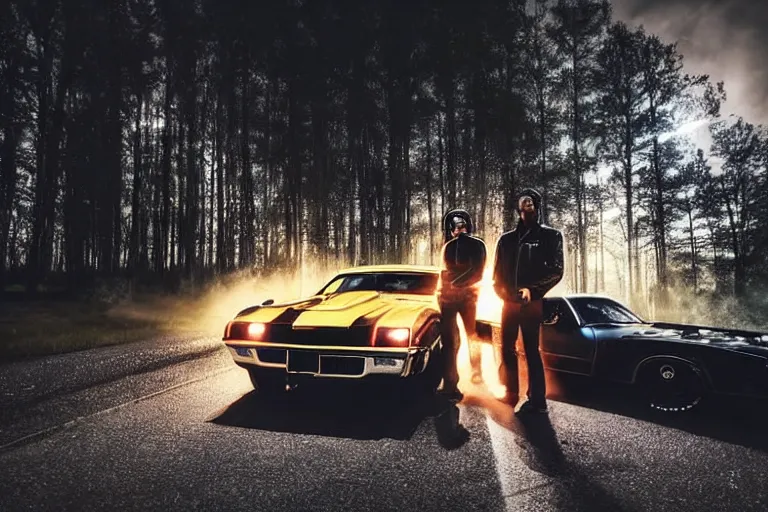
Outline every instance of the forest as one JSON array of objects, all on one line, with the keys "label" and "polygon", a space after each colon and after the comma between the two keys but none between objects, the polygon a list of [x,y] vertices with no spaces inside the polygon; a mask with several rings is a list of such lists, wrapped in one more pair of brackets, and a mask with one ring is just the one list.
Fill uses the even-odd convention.
[{"label": "forest", "polygon": [[[632,303],[643,312],[686,307],[679,297],[720,300],[766,314],[768,217],[768,130],[741,117],[720,115],[728,85],[686,73],[676,43],[614,20],[610,3],[597,0],[475,0],[469,3],[428,0],[263,0],[258,2],[233,0],[7,0],[0,10],[0,292],[21,288],[30,294],[57,287],[75,293],[106,281],[171,291],[207,283],[236,271],[258,276],[297,271],[310,264],[334,268],[373,263],[435,263],[442,241],[440,218],[451,207],[470,210],[491,252],[499,235],[516,224],[515,193],[528,185],[544,193],[544,222],[563,231],[567,244],[565,287],[572,292],[605,292]],[[696,146],[690,130],[705,131],[710,144]]]}]

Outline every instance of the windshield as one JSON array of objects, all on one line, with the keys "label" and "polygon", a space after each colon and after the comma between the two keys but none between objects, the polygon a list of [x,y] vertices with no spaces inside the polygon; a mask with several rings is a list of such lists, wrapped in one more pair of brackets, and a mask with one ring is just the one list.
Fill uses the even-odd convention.
[{"label": "windshield", "polygon": [[609,299],[588,297],[570,298],[570,302],[579,315],[583,320],[585,324],[613,323],[626,324],[643,323],[643,321],[628,309],[619,303]]},{"label": "windshield", "polygon": [[393,293],[403,293],[423,295],[431,295],[435,293],[439,275],[428,273],[399,273],[387,272],[383,273],[352,274],[339,276],[322,289],[319,294],[339,293],[349,291],[373,291]]}]

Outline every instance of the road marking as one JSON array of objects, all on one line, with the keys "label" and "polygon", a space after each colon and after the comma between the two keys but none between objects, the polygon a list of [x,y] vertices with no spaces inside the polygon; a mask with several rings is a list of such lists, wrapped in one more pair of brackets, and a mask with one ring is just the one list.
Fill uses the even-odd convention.
[{"label": "road marking", "polygon": [[[530,468],[522,459],[527,455],[525,445],[519,434],[504,426],[508,422],[515,422],[513,407],[499,402],[496,397],[502,395],[504,390],[498,380],[498,369],[493,347],[485,343],[482,347],[482,371],[485,382],[483,386],[466,385],[466,405],[475,405],[481,407],[484,413],[496,464],[496,470],[505,504],[505,510],[518,512],[528,510],[537,511],[542,509],[541,498],[553,484],[555,480]],[[467,344],[462,342],[458,357],[460,382],[469,382],[471,374]]]},{"label": "road marking", "polygon": [[138,403],[169,392],[188,385],[200,382],[219,375],[238,369],[237,367],[228,366],[209,373],[197,378],[188,380],[160,390],[94,413],[78,417],[74,419],[25,436],[0,446],[0,453],[21,445],[26,444],[39,438],[43,438],[57,432],[71,427],[88,419],[96,417],[113,412],[124,407]]}]

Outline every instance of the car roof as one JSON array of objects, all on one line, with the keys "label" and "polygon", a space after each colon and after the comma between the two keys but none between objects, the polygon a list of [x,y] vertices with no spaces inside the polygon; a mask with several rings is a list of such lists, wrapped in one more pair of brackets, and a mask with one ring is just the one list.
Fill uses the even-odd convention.
[{"label": "car roof", "polygon": [[611,300],[615,302],[619,302],[616,299],[606,295],[601,294],[589,293],[576,293],[572,294],[568,294],[557,296],[553,296],[553,298],[561,298],[570,299],[577,298],[606,299]]},{"label": "car roof", "polygon": [[352,267],[340,270],[336,275],[343,274],[376,273],[386,273],[409,272],[436,274],[440,272],[440,267],[423,265],[393,264],[387,265],[373,265]]}]

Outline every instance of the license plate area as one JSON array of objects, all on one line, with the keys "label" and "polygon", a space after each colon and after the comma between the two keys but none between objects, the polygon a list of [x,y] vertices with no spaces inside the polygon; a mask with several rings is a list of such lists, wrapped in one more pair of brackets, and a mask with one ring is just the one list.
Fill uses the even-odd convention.
[{"label": "license plate area", "polygon": [[323,356],[321,359],[321,375],[328,375],[359,376],[363,374],[365,367],[365,358],[354,356]]},{"label": "license plate area", "polygon": [[316,352],[289,350],[287,358],[287,371],[290,373],[304,373],[315,374],[319,373],[319,354]]}]

